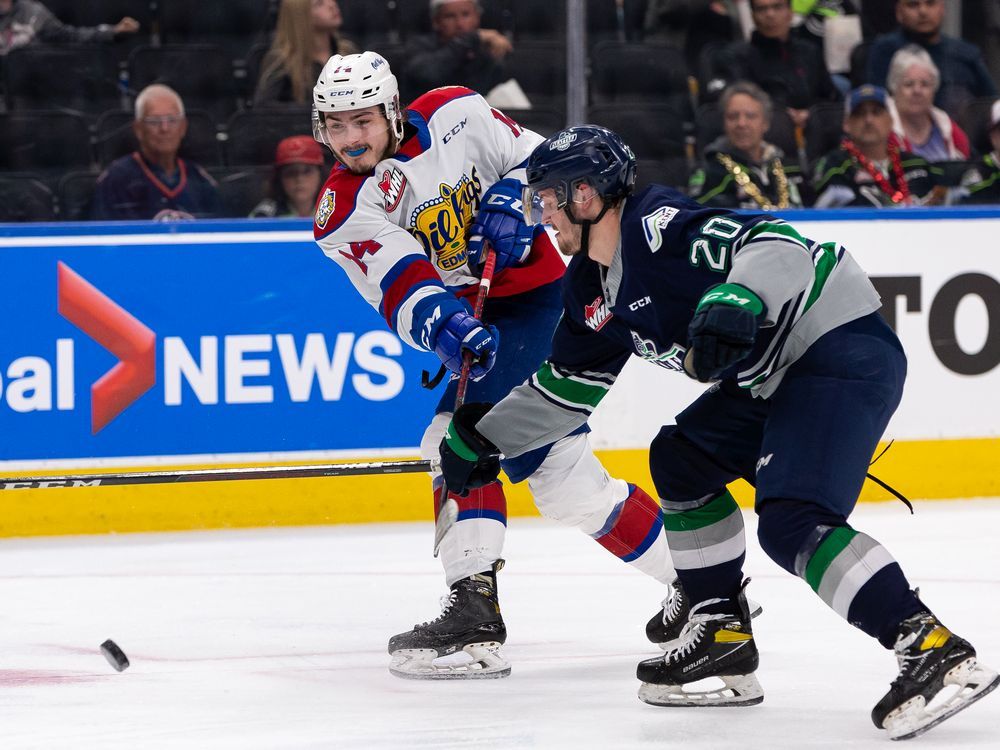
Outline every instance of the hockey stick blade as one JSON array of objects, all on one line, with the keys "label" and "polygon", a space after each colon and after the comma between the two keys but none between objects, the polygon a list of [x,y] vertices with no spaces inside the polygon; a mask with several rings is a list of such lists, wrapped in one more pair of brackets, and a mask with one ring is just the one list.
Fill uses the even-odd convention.
[{"label": "hockey stick blade", "polygon": [[399,474],[437,471],[439,464],[438,460],[412,460],[408,461],[276,466],[272,467],[246,467],[217,469],[63,475],[0,478],[0,490],[37,489],[177,483],[215,481],[307,478]]}]

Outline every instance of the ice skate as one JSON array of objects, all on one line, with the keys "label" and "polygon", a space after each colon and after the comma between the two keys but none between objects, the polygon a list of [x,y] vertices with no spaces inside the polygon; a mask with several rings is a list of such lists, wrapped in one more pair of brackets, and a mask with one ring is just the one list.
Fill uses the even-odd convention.
[{"label": "ice skate", "polygon": [[902,622],[894,648],[900,671],[889,691],[872,710],[872,719],[877,727],[888,731],[891,740],[904,740],[918,736],[967,707],[997,687],[1000,682],[998,673],[978,663],[975,650],[967,641],[951,633],[929,612],[923,611]]},{"label": "ice skate", "polygon": [[[661,609],[650,618],[646,625],[646,635],[649,641],[665,651],[671,647],[672,642],[678,638],[687,621],[690,609],[690,603],[678,579],[668,584],[668,594],[661,604]],[[748,598],[748,604],[751,618],[755,618],[763,612],[760,604]]]},{"label": "ice skate", "polygon": [[499,560],[491,570],[460,580],[453,585],[449,594],[442,599],[442,612],[436,619],[415,626],[411,631],[393,636],[389,641],[388,650],[392,658],[388,669],[396,676],[409,679],[484,679],[507,677],[510,673],[510,666],[499,650],[506,638],[506,631],[499,607],[496,586],[496,573],[503,565]]},{"label": "ice skate", "polygon": [[[763,699],[763,691],[754,674],[759,661],[750,623],[751,617],[742,587],[736,599],[710,599],[694,605],[680,634],[663,656],[641,661],[637,668],[637,677],[642,682],[638,695],[643,702],[659,706],[742,706],[760,703]],[[695,689],[692,685],[709,678],[724,685]]]}]

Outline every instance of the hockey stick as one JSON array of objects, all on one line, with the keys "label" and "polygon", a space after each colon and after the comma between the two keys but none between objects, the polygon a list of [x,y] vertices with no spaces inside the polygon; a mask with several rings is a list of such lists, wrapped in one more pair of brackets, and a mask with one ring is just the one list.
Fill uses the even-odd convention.
[{"label": "hockey stick", "polygon": [[273,467],[255,467],[191,470],[38,476],[0,478],[0,490],[35,489],[177,483],[213,481],[352,476],[431,472],[437,470],[440,463],[436,460],[411,460],[407,461],[277,466]]},{"label": "hockey stick", "polygon": [[[458,508],[456,501],[448,497],[446,484],[442,480],[441,489],[441,502],[435,523],[435,530],[433,556],[438,557],[440,546],[446,534],[457,520]],[[495,269],[496,255],[493,249],[489,247],[487,254],[474,307],[474,317],[481,320],[482,313],[490,288]],[[463,354],[462,366],[456,391],[454,411],[458,410],[464,403],[472,361],[472,352],[467,350]]]}]

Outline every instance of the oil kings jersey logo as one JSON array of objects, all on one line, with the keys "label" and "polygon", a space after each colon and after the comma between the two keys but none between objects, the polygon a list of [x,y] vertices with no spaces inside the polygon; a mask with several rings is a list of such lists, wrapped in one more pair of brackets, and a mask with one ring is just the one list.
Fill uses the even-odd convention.
[{"label": "oil kings jersey logo", "polygon": [[384,206],[387,213],[393,212],[398,206],[406,187],[407,182],[403,173],[396,168],[385,169],[378,183],[378,186],[383,195]]},{"label": "oil kings jersey logo", "polygon": [[585,324],[594,331],[598,331],[611,319],[612,315],[602,297],[598,296],[591,305],[585,305],[584,312]]},{"label": "oil kings jersey logo", "polygon": [[464,175],[454,187],[442,182],[439,186],[439,195],[418,205],[411,214],[411,233],[421,242],[430,258],[442,271],[453,271],[467,262],[467,235],[480,202],[481,182],[474,167],[471,176]]},{"label": "oil kings jersey logo", "polygon": [[324,229],[335,209],[335,194],[332,189],[327,188],[320,200],[317,209],[315,217],[316,223],[320,229]]},{"label": "oil kings jersey logo", "polygon": [[631,331],[633,342],[638,355],[644,359],[671,370],[683,371],[683,359],[687,348],[674,343],[669,350],[662,354],[658,352],[655,344],[652,340],[642,338],[637,332]]}]

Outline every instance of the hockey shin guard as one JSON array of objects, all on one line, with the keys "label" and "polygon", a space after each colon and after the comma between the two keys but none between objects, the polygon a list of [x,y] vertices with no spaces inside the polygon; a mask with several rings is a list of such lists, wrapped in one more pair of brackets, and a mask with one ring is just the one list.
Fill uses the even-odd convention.
[{"label": "hockey shin guard", "polygon": [[700,501],[678,502],[663,499],[663,522],[667,540],[678,577],[692,604],[713,598],[731,599],[739,591],[742,578],[742,565],[745,558],[745,534],[742,513],[728,489],[709,497]]},{"label": "hockey shin guard", "polygon": [[812,503],[788,500],[768,500],[760,506],[758,533],[762,548],[779,565],[805,580],[824,602],[850,623],[878,640],[890,649],[901,621],[925,608],[911,589],[900,567],[887,550],[874,539],[850,527],[844,518]]}]

